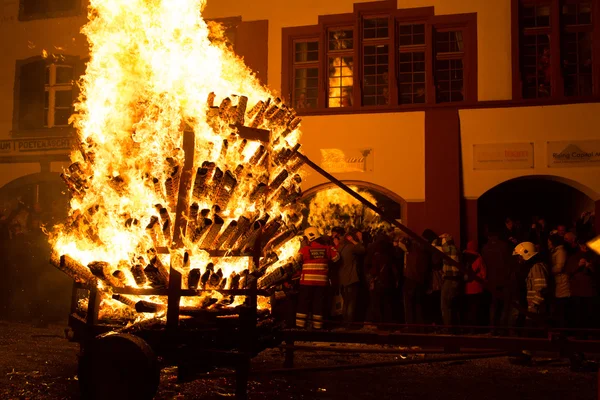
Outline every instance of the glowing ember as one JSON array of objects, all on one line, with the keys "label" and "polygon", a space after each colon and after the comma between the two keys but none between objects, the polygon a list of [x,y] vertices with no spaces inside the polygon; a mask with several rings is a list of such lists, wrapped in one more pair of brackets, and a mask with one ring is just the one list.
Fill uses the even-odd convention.
[{"label": "glowing ember", "polygon": [[[83,29],[90,43],[91,57],[81,83],[81,95],[72,119],[81,139],[81,147],[71,155],[72,164],[62,175],[73,195],[69,220],[55,229],[50,238],[56,254],[70,256],[68,269],[82,280],[89,280],[88,268],[105,290],[115,286],[164,287],[170,265],[184,274],[184,285],[210,289],[226,289],[246,281],[242,272],[250,267],[248,258],[212,258],[208,251],[231,250],[247,253],[256,239],[256,232],[264,227],[263,244],[271,240],[270,252],[277,254],[277,266],[296,253],[299,244],[285,244],[294,235],[301,218],[299,160],[296,156],[300,119],[255,78],[251,72],[226,46],[224,40],[212,40],[219,30],[209,28],[201,15],[205,0],[90,0],[89,23]],[[164,298],[124,296],[118,302],[105,295],[102,305],[103,313],[122,317],[127,314],[117,310],[142,300],[163,305]],[[228,305],[233,301],[217,293],[182,299],[182,306],[213,306],[216,301]],[[185,152],[184,131],[193,132],[193,165],[188,165],[191,154]],[[248,135],[266,135],[261,129],[271,131],[266,141],[251,140]],[[181,224],[178,208],[186,219]]]}]

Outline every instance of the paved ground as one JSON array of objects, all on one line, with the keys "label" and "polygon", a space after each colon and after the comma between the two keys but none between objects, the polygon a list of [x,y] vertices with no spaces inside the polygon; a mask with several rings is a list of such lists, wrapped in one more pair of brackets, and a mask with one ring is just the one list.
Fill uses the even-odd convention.
[{"label": "paved ground", "polygon": [[[456,400],[461,399],[493,400],[520,399],[571,399],[584,400],[597,398],[597,375],[593,373],[575,373],[570,371],[566,362],[549,362],[545,360],[533,367],[522,367],[509,364],[506,358],[473,361],[331,372],[305,373],[293,376],[265,377],[253,379],[250,385],[250,399],[413,399],[417,400],[432,399]],[[78,384],[76,374],[77,346],[63,339],[63,326],[53,326],[47,329],[35,328],[28,325],[0,321],[0,399],[78,399]],[[225,378],[178,384],[173,370],[163,371],[158,399],[213,399],[232,398],[233,382]],[[320,352],[297,355],[296,366],[334,365],[360,362],[394,360],[395,355],[342,355]],[[252,361],[255,369],[280,368],[283,358],[279,350],[268,350]]]}]

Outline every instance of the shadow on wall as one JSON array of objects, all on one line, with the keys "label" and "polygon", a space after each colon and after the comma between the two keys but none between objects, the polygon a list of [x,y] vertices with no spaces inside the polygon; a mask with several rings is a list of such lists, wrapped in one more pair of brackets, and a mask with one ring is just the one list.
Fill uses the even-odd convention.
[{"label": "shadow on wall", "polygon": [[526,177],[511,180],[503,183],[491,189],[478,199],[478,219],[480,236],[485,234],[487,227],[492,226],[496,227],[503,226],[503,222],[506,217],[510,217],[524,227],[530,226],[534,217],[544,218],[548,226],[552,228],[559,224],[564,224],[572,228],[583,212],[594,211],[596,203],[587,195],[567,184],[558,182],[544,177]]},{"label": "shadow on wall", "polygon": [[47,173],[30,175],[14,180],[0,189],[0,281],[0,319],[6,319],[42,323],[63,321],[68,316],[71,288],[71,280],[48,263],[51,249],[44,230],[51,230],[52,226],[65,220],[67,215],[68,197],[63,183],[58,174]]}]

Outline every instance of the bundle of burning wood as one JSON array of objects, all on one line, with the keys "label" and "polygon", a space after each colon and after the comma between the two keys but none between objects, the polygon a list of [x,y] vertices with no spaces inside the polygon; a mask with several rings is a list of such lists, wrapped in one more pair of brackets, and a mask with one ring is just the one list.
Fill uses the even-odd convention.
[{"label": "bundle of burning wood", "polygon": [[[133,289],[163,289],[168,286],[170,267],[175,269],[183,275],[183,289],[197,290],[198,296],[182,305],[182,313],[192,315],[200,309],[220,309],[236,303],[235,298],[244,294],[243,290],[256,280],[259,288],[266,289],[290,277],[294,271],[294,257],[299,245],[296,238],[302,218],[302,208],[299,170],[303,163],[298,154],[299,144],[288,140],[299,126],[300,118],[278,98],[260,101],[247,111],[248,99],[243,96],[226,97],[217,107],[212,92],[208,99],[207,123],[223,142],[213,140],[201,147],[196,144],[204,138],[188,126],[182,129],[181,149],[185,157],[168,157],[164,162],[166,170],[162,176],[154,176],[143,169],[144,183],[159,202],[149,204],[147,215],[119,214],[121,229],[139,238],[136,254],[128,254],[116,263],[99,260],[83,262],[74,255],[55,253],[50,262],[81,284],[97,286],[105,291],[105,299],[113,298],[125,306],[140,312],[161,312],[167,305],[158,295],[151,299],[138,294]],[[88,140],[79,146],[78,160],[64,170],[62,177],[74,198],[83,201],[90,190],[98,144]],[[87,241],[103,247],[110,239],[102,230],[100,221],[114,214],[100,201],[92,206],[73,211],[63,229],[76,232]],[[108,188],[124,198],[128,197],[129,177],[116,173],[109,179]],[[199,148],[219,149],[218,156],[202,159],[208,152],[200,153]],[[260,265],[253,265],[249,256],[261,248]],[[120,288],[119,293],[111,296],[111,289]],[[124,294],[130,287],[132,295]]]}]

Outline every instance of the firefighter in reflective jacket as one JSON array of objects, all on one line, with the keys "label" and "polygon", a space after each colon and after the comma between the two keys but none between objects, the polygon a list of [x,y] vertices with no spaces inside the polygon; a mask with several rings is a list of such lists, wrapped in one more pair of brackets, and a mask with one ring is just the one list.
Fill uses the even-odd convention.
[{"label": "firefighter in reflective jacket", "polygon": [[[302,266],[297,313],[296,314],[296,326],[300,328],[307,328],[307,321],[312,322],[313,329],[321,329],[323,325],[323,318],[325,307],[325,300],[326,288],[329,281],[329,264],[338,261],[340,257],[336,249],[326,244],[315,227],[310,227],[303,232],[309,244],[300,248],[300,262]],[[312,319],[308,318],[312,312]]]}]

